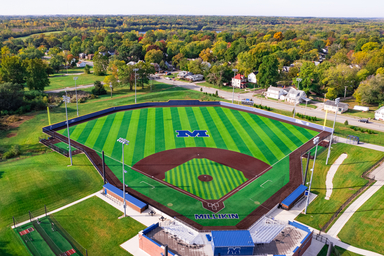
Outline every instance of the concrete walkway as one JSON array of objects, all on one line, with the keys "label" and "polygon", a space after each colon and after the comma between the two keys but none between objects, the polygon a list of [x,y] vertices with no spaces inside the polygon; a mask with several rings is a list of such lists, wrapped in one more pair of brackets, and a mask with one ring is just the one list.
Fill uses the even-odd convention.
[{"label": "concrete walkway", "polygon": [[[54,213],[58,212],[72,206],[90,198],[100,193],[101,192],[97,192],[90,195],[76,201],[59,208],[55,210],[49,212],[46,214],[50,215]],[[29,220],[21,223],[16,224],[16,227],[24,225],[30,222]],[[42,214],[42,215],[34,217],[32,220],[33,221],[39,218],[45,217],[45,214]],[[14,228],[14,226],[11,227]]]},{"label": "concrete walkway", "polygon": [[357,210],[384,185],[384,162],[379,167],[374,170],[369,176],[378,181],[375,183],[353,202],[338,219],[332,226],[327,233],[329,235],[336,238],[338,234],[344,226]]},{"label": "concrete walkway", "polygon": [[347,154],[343,153],[338,158],[332,165],[329,170],[326,177],[326,195],[325,199],[328,200],[329,200],[332,194],[333,190],[333,179],[339,167],[347,157]]},{"label": "concrete walkway", "polygon": [[[384,152],[384,146],[381,146],[373,144],[365,143],[361,142],[358,144],[353,144],[353,145],[366,148],[375,150],[379,151]],[[334,138],[340,143],[346,143],[347,145],[347,140],[348,139],[336,136]]]}]

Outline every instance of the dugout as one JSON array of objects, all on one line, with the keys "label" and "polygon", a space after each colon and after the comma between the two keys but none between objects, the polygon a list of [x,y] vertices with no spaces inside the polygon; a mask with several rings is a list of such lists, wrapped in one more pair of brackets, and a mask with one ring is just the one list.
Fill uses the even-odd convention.
[{"label": "dugout", "polygon": [[215,256],[232,255],[253,255],[254,248],[255,246],[252,239],[250,232],[247,230],[238,230],[234,231],[211,231],[212,237],[212,243],[211,241],[213,251]]},{"label": "dugout", "polygon": [[290,210],[294,205],[304,194],[307,189],[307,187],[303,185],[300,185],[297,189],[292,192],[289,196],[282,201],[281,205],[283,209]]},{"label": "dugout", "polygon": [[[148,208],[147,204],[132,196],[127,193],[126,193],[125,197],[126,201],[126,204],[133,209],[141,213]],[[108,183],[103,186],[104,192],[107,196],[111,196],[119,201],[123,202],[123,191]]]}]

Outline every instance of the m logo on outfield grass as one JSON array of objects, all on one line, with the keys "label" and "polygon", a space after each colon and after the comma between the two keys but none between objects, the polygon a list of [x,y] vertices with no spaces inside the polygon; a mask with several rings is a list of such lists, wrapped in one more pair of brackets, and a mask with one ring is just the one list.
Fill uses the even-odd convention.
[{"label": "m logo on outfield grass", "polygon": [[179,133],[175,136],[178,137],[209,137],[208,133],[207,135],[207,130],[195,130],[192,132],[191,132],[187,130],[176,130],[176,133]]}]

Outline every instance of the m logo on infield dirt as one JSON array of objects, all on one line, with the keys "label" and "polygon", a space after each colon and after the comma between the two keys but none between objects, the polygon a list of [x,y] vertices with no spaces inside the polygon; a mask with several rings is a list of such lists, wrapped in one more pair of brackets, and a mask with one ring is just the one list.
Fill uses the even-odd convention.
[{"label": "m logo on infield dirt", "polygon": [[208,133],[207,135],[207,130],[195,130],[192,132],[191,132],[187,130],[176,130],[176,133],[179,133],[175,136],[178,137],[209,137]]}]

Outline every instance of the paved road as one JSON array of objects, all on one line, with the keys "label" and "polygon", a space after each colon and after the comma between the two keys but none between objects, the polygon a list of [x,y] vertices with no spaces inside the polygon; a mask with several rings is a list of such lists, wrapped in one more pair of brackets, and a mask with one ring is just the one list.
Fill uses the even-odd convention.
[{"label": "paved road", "polygon": [[[234,95],[235,103],[237,103],[239,99],[251,99],[257,104],[261,104],[273,108],[282,110],[291,111],[294,109],[294,105],[258,97],[253,97],[254,93],[250,92],[248,93],[235,93]],[[199,91],[202,87],[204,92],[212,93],[216,93],[218,91],[219,96],[227,100],[232,100],[233,96],[232,92],[225,91],[203,86],[198,85],[198,83],[191,83],[179,81],[174,81],[161,78],[157,80],[157,81],[189,89]],[[349,116],[338,114],[337,118],[337,122],[344,123],[347,119],[350,126],[352,125],[374,130],[380,131],[384,132],[384,122],[373,121],[367,124],[358,122],[358,118],[356,117]],[[323,103],[317,103],[318,109],[308,108],[298,106],[296,108],[296,112],[324,119],[325,115],[325,111],[322,111],[323,107]],[[334,113],[328,113],[327,120],[334,120]]]}]

